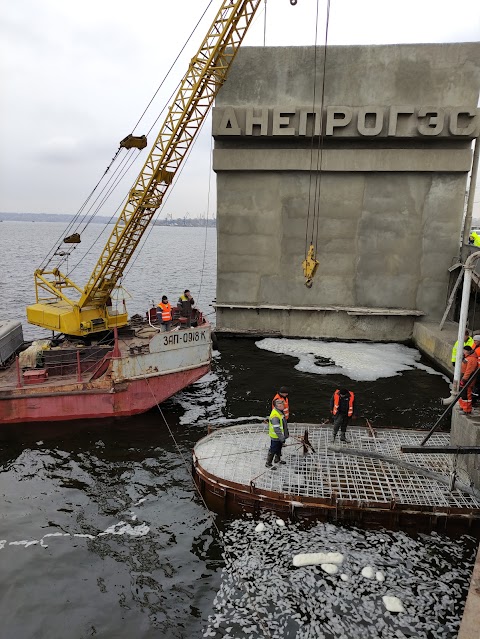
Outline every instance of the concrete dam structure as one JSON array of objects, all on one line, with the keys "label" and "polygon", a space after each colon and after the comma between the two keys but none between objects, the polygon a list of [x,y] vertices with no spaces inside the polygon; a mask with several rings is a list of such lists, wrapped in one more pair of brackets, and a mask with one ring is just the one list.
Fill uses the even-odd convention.
[{"label": "concrete dam structure", "polygon": [[[214,167],[217,177],[218,277],[217,284],[217,330],[226,332],[340,339],[405,340],[411,338],[415,320],[438,320],[445,309],[450,267],[459,255],[467,178],[472,162],[472,142],[479,134],[480,43],[371,46],[340,46],[324,47],[242,48],[213,109]],[[319,264],[312,288],[306,288],[301,264],[313,239]]]}]

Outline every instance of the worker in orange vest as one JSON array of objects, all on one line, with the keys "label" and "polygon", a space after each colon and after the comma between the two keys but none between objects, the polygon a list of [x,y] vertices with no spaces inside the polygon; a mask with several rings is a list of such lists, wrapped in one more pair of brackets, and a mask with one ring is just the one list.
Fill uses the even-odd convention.
[{"label": "worker in orange vest", "polygon": [[477,355],[473,351],[471,346],[464,346],[463,353],[464,357],[462,363],[461,370],[460,389],[464,388],[464,390],[459,401],[459,405],[464,414],[470,414],[472,411],[472,383],[465,388],[469,379],[476,372],[478,365]]},{"label": "worker in orange vest", "polygon": [[330,404],[331,413],[333,417],[334,424],[333,431],[333,440],[335,443],[335,439],[339,430],[341,431],[340,438],[341,442],[349,443],[345,436],[347,427],[350,420],[354,415],[354,393],[344,388],[336,390],[331,399]]},{"label": "worker in orange vest", "polygon": [[274,404],[275,400],[279,399],[284,402],[283,414],[288,421],[289,417],[289,405],[288,390],[286,386],[282,386],[274,397],[272,401],[272,409],[274,408]]},{"label": "worker in orange vest", "polygon": [[[472,407],[475,407],[478,403],[479,398],[480,394],[480,385],[479,381],[478,374],[476,379],[472,386]],[[480,335],[476,334],[473,337],[473,342],[472,346],[473,352],[477,358],[478,367],[480,367]]]},{"label": "worker in orange vest", "polygon": [[162,327],[164,331],[170,331],[172,324],[172,309],[167,297],[166,295],[162,296],[162,301],[158,305],[161,311],[161,321]]}]

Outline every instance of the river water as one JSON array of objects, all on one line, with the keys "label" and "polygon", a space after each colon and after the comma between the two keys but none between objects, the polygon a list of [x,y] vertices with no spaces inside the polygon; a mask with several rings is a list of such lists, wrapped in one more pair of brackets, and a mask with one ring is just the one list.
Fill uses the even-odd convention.
[{"label": "river water", "polygon": [[[2,426],[0,433],[0,482],[3,504],[0,519],[0,593],[1,637],[20,639],[146,638],[247,637],[456,637],[477,544],[467,535],[456,541],[435,534],[413,537],[402,532],[374,531],[328,524],[280,527],[275,520],[265,516],[266,532],[258,534],[251,519],[226,520],[208,513],[195,493],[190,475],[191,448],[204,433],[207,423],[220,424],[267,413],[271,396],[281,384],[289,386],[294,421],[318,421],[328,416],[328,399],[338,385],[354,387],[361,415],[382,426],[422,427],[432,423],[441,412],[439,398],[448,395],[448,383],[413,351],[402,346],[379,347],[368,353],[351,345],[342,345],[342,368],[354,381],[330,367],[330,355],[300,340],[258,344],[252,339],[222,339],[210,374],[151,413],[112,424],[96,423]],[[213,229],[154,227],[124,282],[130,313],[144,312],[151,299],[158,301],[164,292],[173,300],[188,287],[203,310],[214,313],[209,305],[215,297],[216,241]],[[1,222],[0,227],[0,317],[23,320],[25,306],[34,301],[32,273],[64,229],[62,224]],[[342,569],[350,580],[344,582],[316,567],[294,569],[291,563],[293,553],[336,550],[346,556]],[[71,278],[84,285],[98,251],[85,257]],[[381,596],[398,595],[406,613],[387,613]],[[90,224],[75,254],[80,256],[102,227]],[[384,573],[385,582],[366,579],[359,574],[367,564]],[[379,379],[360,370],[366,360],[372,369],[384,371]],[[37,329],[25,328],[26,337],[35,338]]]}]

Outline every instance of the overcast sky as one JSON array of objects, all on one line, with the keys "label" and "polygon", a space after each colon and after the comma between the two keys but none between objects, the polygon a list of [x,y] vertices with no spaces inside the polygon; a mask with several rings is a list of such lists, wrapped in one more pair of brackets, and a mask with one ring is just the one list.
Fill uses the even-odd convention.
[{"label": "overcast sky", "polygon": [[[1,94],[0,99],[1,144],[0,149],[0,212],[21,212],[75,213],[100,177],[118,148],[119,141],[130,132],[208,3],[204,0],[87,0],[75,3],[67,0],[18,0],[2,3],[0,33]],[[480,40],[480,0],[402,0],[331,0],[329,44],[364,44],[472,41]],[[200,216],[207,212],[209,184],[211,189],[209,216],[214,212],[215,181],[210,172],[210,122],[207,122],[174,190],[169,197],[162,214]],[[315,0],[300,0],[292,7],[289,0],[267,0],[266,45],[312,45],[315,40]],[[221,1],[214,0],[207,16],[153,107],[151,114],[136,133],[146,132],[185,70],[187,62],[198,47]],[[265,6],[263,1],[244,45],[263,45]],[[101,214],[110,214],[120,202],[134,178],[132,174]],[[325,15],[326,0],[320,0],[321,12]]]}]

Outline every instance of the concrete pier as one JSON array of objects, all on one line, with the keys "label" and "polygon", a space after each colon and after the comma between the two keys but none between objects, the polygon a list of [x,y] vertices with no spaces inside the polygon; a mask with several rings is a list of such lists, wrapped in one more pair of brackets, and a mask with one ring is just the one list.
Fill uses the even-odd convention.
[{"label": "concrete pier", "polygon": [[[480,43],[328,46],[325,61],[323,48],[308,47],[242,48],[234,62],[228,79],[219,93],[213,114],[214,168],[217,174],[217,231],[218,235],[217,330],[238,333],[252,332],[304,337],[369,339],[373,341],[401,341],[411,339],[417,317],[440,320],[444,309],[450,268],[459,250],[465,191],[472,159],[471,142],[480,132],[480,114],[477,108],[480,83]],[[302,264],[311,239],[315,245],[319,267],[311,289],[305,288]]]}]

